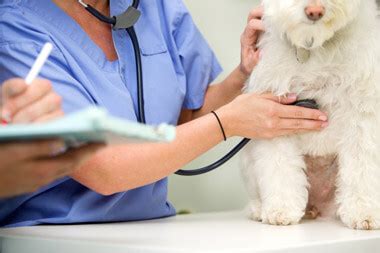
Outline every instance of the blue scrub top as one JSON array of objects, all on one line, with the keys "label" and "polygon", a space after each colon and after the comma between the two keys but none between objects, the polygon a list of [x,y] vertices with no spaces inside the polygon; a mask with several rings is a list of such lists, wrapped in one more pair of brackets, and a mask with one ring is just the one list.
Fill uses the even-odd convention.
[{"label": "blue scrub top", "polygon": [[[40,76],[51,80],[55,89],[63,98],[64,112],[69,113],[93,105],[105,107],[111,114],[130,120],[136,121],[137,98],[134,57],[131,43],[125,30],[113,31],[114,44],[118,54],[118,60],[113,62],[107,60],[103,52],[86,34],[76,22],[67,15],[50,0],[0,0],[0,82],[12,77],[25,77],[27,73],[45,42],[54,43],[54,49]],[[168,123],[176,125],[182,108],[195,109],[202,107],[206,89],[222,70],[218,61],[199,31],[181,0],[142,0],[139,8],[143,15],[136,25],[136,30],[140,43],[144,73],[146,109],[146,117],[149,124]],[[58,224],[126,221],[151,219],[175,215],[175,210],[167,200],[167,179],[136,189],[110,196],[102,196],[68,177],[59,180],[41,189],[33,194],[0,200],[0,226],[24,226],[42,224]],[[119,15],[131,4],[132,0],[111,0],[111,15]]]}]

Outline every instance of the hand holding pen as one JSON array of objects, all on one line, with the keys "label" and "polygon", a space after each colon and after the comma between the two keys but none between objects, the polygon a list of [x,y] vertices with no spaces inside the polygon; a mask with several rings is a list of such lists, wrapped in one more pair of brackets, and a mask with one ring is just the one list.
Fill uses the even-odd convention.
[{"label": "hand holding pen", "polygon": [[[103,147],[102,145],[87,145],[77,149],[70,150],[63,154],[61,150],[65,150],[65,143],[57,139],[30,141],[20,142],[0,142],[0,198],[11,197],[16,195],[35,191],[40,187],[45,185],[59,178],[70,174],[82,164],[86,162],[96,151]],[[53,91],[51,83],[47,80],[35,79],[45,62],[51,50],[51,45],[46,45],[25,79],[12,79],[5,82],[0,89],[2,93],[3,103],[0,108],[3,124],[13,123],[25,123],[46,121],[63,115],[61,108],[61,98]]]},{"label": "hand holding pen", "polygon": [[51,84],[48,80],[36,79],[40,71],[48,58],[49,55],[52,50],[52,44],[46,43],[43,48],[25,79],[11,79],[5,82],[2,86],[2,98],[1,119],[3,124],[14,123],[25,123],[46,121],[63,115],[61,108],[61,97],[54,92]]}]

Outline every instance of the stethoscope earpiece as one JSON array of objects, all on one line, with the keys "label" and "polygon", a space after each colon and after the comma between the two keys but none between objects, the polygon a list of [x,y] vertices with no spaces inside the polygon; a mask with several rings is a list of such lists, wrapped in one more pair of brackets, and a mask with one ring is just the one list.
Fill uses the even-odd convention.
[{"label": "stethoscope earpiece", "polygon": [[114,17],[109,17],[104,15],[90,5],[84,2],[82,1],[84,0],[78,0],[78,3],[82,5],[88,12],[101,21],[105,23],[109,24],[113,26],[116,24],[116,18]]},{"label": "stethoscope earpiece", "polygon": [[78,1],[83,7],[87,8],[89,6],[81,0],[78,0]]}]

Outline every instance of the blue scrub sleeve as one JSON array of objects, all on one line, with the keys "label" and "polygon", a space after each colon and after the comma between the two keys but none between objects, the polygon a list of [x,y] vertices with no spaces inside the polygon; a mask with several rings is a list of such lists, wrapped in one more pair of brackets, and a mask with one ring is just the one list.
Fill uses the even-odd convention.
[{"label": "blue scrub sleeve", "polygon": [[[96,102],[80,84],[78,81],[73,78],[66,66],[65,60],[61,52],[56,49],[54,49],[41,71],[39,77],[50,80],[53,85],[54,91],[58,93],[63,99],[63,109],[66,114],[86,107]],[[0,84],[7,79],[16,77],[25,78],[30,69],[42,48],[42,45],[38,45],[37,43],[31,43],[4,43],[0,44]]]},{"label": "blue scrub sleeve", "polygon": [[184,108],[194,110],[203,107],[205,94],[208,87],[222,71],[222,69],[215,55],[201,33],[196,26],[190,14],[182,0],[172,1],[177,4],[177,16],[175,20],[175,24],[174,37],[177,48],[180,55],[182,65],[186,80],[186,86],[187,90],[183,106]]}]

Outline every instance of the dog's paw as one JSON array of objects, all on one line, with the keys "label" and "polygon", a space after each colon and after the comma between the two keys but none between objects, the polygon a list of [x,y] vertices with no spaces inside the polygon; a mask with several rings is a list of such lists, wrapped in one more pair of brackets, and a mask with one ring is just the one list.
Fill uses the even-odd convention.
[{"label": "dog's paw", "polygon": [[339,216],[343,223],[348,227],[353,229],[362,230],[373,230],[380,229],[380,215],[379,213],[375,214],[374,212],[365,212],[355,213],[349,210],[345,211],[342,211],[338,213]]},{"label": "dog's paw", "polygon": [[361,207],[357,205],[351,205],[349,206],[341,206],[338,210],[338,215],[343,223],[347,226],[352,229],[361,230],[376,230],[380,229],[380,210],[370,209],[367,207]]},{"label": "dog's paw", "polygon": [[372,215],[361,215],[363,216],[357,215],[358,216],[352,215],[341,215],[340,217],[343,223],[347,226],[352,229],[361,230],[376,230],[380,229],[380,220],[378,216],[377,218]]},{"label": "dog's paw", "polygon": [[262,222],[267,224],[274,225],[286,226],[290,225],[294,225],[298,224],[304,215],[305,213],[302,211],[298,211],[292,208],[288,207],[283,207],[281,208],[273,208],[263,209],[262,212],[261,219],[262,217]]},{"label": "dog's paw", "polygon": [[261,205],[260,201],[251,201],[251,202],[248,207],[249,217],[251,219],[255,221],[261,221]]}]

